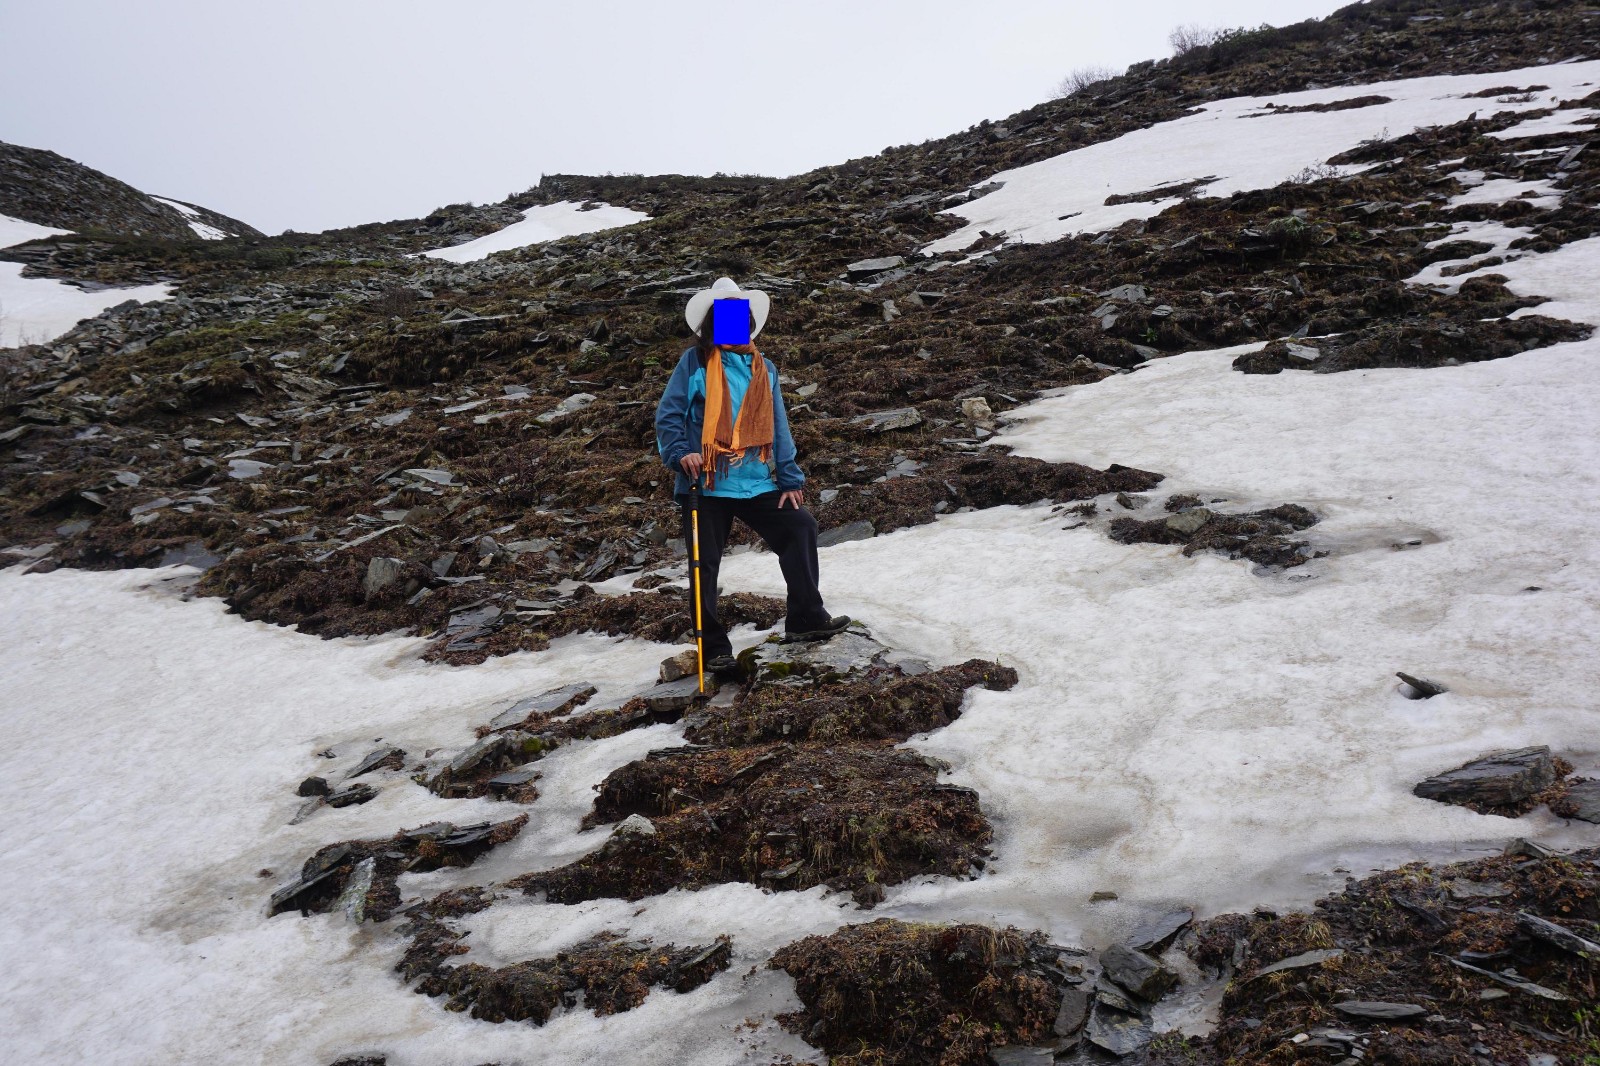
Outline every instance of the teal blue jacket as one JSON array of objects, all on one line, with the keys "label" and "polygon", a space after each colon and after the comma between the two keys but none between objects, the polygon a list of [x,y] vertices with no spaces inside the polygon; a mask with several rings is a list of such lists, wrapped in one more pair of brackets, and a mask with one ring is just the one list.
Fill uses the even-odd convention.
[{"label": "teal blue jacket", "polygon": [[[683,456],[701,450],[705,394],[705,373],[696,346],[683,352],[657,406],[655,423],[658,452],[664,465],[675,473],[674,495],[688,495],[693,484],[678,465]],[[771,465],[760,462],[757,449],[748,449],[743,460],[731,465],[728,472],[706,495],[746,498],[773,491],[785,491],[802,488],[806,477],[796,462],[796,452],[781,392],[776,365],[764,356],[769,373],[774,413],[774,434]],[[732,417],[736,419],[750,380],[750,356],[724,352],[724,365],[729,387]]]}]

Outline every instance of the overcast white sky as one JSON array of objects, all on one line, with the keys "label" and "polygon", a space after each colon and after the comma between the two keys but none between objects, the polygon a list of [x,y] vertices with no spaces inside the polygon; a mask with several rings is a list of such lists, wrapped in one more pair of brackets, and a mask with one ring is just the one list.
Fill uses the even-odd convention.
[{"label": "overcast white sky", "polygon": [[566,0],[0,0],[0,140],[58,151],[150,192],[208,206],[274,234],[417,216],[448,202],[492,202],[536,184],[541,173],[758,173],[781,176],[961,130],[985,118],[998,119],[1046,99],[1064,74],[1090,64],[1114,68],[1168,54],[1166,35],[1174,24],[1280,25],[1332,12],[1343,0],[1127,0],[1091,3],[1042,0],[719,0]]}]

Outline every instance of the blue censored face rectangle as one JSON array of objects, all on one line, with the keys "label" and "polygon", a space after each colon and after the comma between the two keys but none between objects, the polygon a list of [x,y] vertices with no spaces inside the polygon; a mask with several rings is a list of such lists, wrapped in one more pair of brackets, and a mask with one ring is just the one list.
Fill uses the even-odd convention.
[{"label": "blue censored face rectangle", "polygon": [[748,299],[720,299],[713,302],[713,343],[720,345],[744,345],[751,342],[750,328],[751,313]]}]

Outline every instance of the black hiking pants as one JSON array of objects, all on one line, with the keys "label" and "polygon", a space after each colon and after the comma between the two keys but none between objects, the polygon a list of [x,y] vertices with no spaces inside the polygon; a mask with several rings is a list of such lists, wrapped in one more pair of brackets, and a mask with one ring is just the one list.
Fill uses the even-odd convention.
[{"label": "black hiking pants", "polygon": [[[701,495],[699,511],[699,544],[701,583],[702,631],[706,658],[732,653],[727,630],[717,614],[717,589],[720,564],[735,518],[753,530],[777,556],[787,584],[786,628],[791,631],[808,630],[828,621],[818,587],[817,522],[806,508],[778,507],[781,492],[775,491],[746,499]],[[686,549],[693,551],[689,496],[679,496]]]}]

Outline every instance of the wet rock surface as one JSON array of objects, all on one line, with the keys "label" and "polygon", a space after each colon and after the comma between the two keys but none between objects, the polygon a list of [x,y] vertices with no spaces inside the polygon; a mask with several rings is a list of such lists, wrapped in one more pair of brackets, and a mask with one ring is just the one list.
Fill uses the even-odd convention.
[{"label": "wet rock surface", "polygon": [[403,872],[421,872],[447,866],[468,866],[491,848],[515,837],[528,822],[527,814],[496,823],[488,822],[459,827],[449,822],[437,822],[398,832],[394,837],[378,840],[352,840],[323,847],[306,860],[298,878],[273,892],[268,907],[269,916],[296,910],[303,914],[326,912],[345,893],[353,878],[359,877],[363,889],[349,904],[361,910],[352,920],[384,921],[401,902],[395,880]]}]

